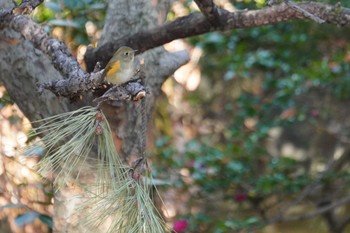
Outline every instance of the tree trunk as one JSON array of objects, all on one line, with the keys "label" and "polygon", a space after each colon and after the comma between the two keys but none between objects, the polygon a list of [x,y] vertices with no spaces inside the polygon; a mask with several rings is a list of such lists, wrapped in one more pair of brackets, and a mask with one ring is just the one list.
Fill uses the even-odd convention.
[{"label": "tree trunk", "polygon": [[[158,1],[138,0],[137,3],[126,0],[120,0],[118,1],[109,1],[107,14],[100,45],[116,40],[124,36],[136,33],[136,32],[154,28],[164,22],[166,13],[170,5],[170,1],[161,1],[159,4]],[[144,64],[143,68],[146,78],[145,82],[150,91],[149,95],[146,95],[146,100],[147,116],[150,116],[151,109],[154,105],[156,96],[160,93],[160,88],[165,79],[171,75],[177,68],[188,61],[188,55],[181,53],[170,54],[161,47],[159,47],[148,51],[136,57],[139,60],[144,60]],[[122,145],[122,148],[118,148],[125,159],[131,155],[135,155],[140,152],[138,148],[141,133],[140,109],[130,102],[125,102],[123,107],[119,108],[109,105],[105,105],[104,112],[108,114],[113,130],[120,141],[117,145]]]},{"label": "tree trunk", "polygon": [[[11,97],[15,101],[26,116],[32,121],[40,119],[75,109],[83,105],[93,105],[89,102],[72,104],[67,99],[59,98],[46,90],[41,96],[37,91],[37,83],[63,79],[62,75],[55,69],[48,57],[39,50],[30,42],[24,39],[21,34],[11,29],[4,28],[0,30],[0,80],[5,86]],[[108,4],[106,20],[100,45],[117,39],[123,36],[142,30],[153,28],[165,20],[166,11],[170,5],[167,0],[158,5],[157,1],[141,0],[134,2],[126,0],[111,0]],[[137,155],[140,151],[141,122],[140,117],[140,107],[130,101],[126,101],[122,105],[104,104],[102,108],[109,121],[115,136],[117,148],[126,160],[132,155]],[[171,54],[159,47],[138,56],[138,60],[144,59],[144,71],[146,75],[146,84],[150,91],[146,96],[146,101],[147,116],[149,116],[155,102],[156,97],[160,92],[160,88],[165,79],[169,76],[180,66],[188,61],[188,53],[177,53]],[[55,193],[55,200],[54,204],[55,212],[54,220],[55,224],[54,232],[97,232],[96,229],[88,229],[80,223],[78,214],[72,217],[75,208],[80,206],[82,199],[76,198],[82,193],[79,188],[66,187]],[[87,183],[91,179],[90,170],[80,175],[82,183]],[[0,6],[4,8],[9,6],[7,1],[0,0]]]}]

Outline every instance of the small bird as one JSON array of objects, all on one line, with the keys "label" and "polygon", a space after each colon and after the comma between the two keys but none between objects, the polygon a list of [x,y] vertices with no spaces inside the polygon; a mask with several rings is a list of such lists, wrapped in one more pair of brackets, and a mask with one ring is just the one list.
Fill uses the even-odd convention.
[{"label": "small bird", "polygon": [[103,76],[105,81],[113,84],[118,85],[122,84],[132,79],[134,72],[134,56],[135,50],[129,47],[125,46],[123,46],[118,49],[108,63],[102,75]]}]

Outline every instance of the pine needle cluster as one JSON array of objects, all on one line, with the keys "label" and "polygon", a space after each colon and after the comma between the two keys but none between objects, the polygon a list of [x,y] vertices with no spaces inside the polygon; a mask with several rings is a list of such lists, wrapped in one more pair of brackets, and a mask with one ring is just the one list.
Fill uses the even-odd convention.
[{"label": "pine needle cluster", "polygon": [[[75,111],[65,113],[41,120],[39,127],[34,130],[36,135],[43,135],[41,142],[46,150],[46,154],[43,159],[39,162],[39,172],[44,175],[52,172],[55,176],[54,183],[59,190],[62,187],[72,180],[78,183],[80,175],[90,169],[96,170],[95,184],[87,186],[85,189],[89,197],[77,212],[86,214],[83,221],[85,225],[98,228],[103,225],[109,222],[107,233],[117,232],[126,233],[140,232],[147,233],[158,233],[167,232],[166,226],[160,216],[153,204],[151,190],[153,186],[149,182],[151,176],[148,169],[145,174],[131,175],[134,169],[123,164],[115,149],[111,131],[107,120],[101,111],[93,107],[84,107]],[[92,157],[90,152],[95,152],[98,157]]]},{"label": "pine needle cluster", "polygon": [[127,233],[154,233],[167,232],[168,230],[155,207],[152,200],[152,186],[146,183],[142,178],[138,180],[132,179],[127,174],[128,179],[113,184],[108,191],[101,193],[91,193],[91,196],[87,202],[81,207],[81,211],[90,213],[84,221],[84,223],[90,228],[98,228],[107,222],[109,222],[107,233],[112,233],[116,232]]}]

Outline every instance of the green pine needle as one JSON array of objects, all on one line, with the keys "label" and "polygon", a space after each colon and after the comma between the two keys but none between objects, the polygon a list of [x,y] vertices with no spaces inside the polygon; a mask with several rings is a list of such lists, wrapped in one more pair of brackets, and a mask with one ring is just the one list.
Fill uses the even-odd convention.
[{"label": "green pine needle", "polygon": [[108,191],[109,192],[92,194],[91,198],[83,204],[79,212],[82,213],[88,213],[84,219],[84,224],[91,228],[97,228],[103,225],[107,222],[111,222],[106,233],[112,233],[116,232],[125,233],[160,233],[169,232],[162,218],[161,218],[154,205],[151,196],[151,186],[149,181],[152,178],[147,178],[148,182],[144,182],[143,179],[138,180],[134,180],[130,177],[112,186]]},{"label": "green pine needle", "polygon": [[[116,152],[110,127],[104,115],[94,107],[84,107],[75,111],[61,114],[35,122],[42,125],[34,130],[35,134],[43,137],[41,143],[46,149],[46,156],[38,163],[40,173],[46,174],[52,172],[56,175],[54,182],[58,189],[62,187],[72,180],[78,181],[80,174],[89,174],[89,170],[96,170],[95,184],[86,186],[86,194],[90,196],[84,204],[77,210],[76,214],[87,214],[81,219],[87,227],[100,228],[110,222],[107,232],[112,233],[116,232],[127,233],[161,233],[169,231],[153,204],[150,191],[153,185],[151,175],[147,173],[142,179],[142,173],[134,177],[130,173],[134,170],[124,165]],[[92,151],[97,152],[97,158],[91,157]]]},{"label": "green pine needle", "polygon": [[[34,129],[34,133],[38,135],[44,135],[41,141],[47,152],[45,157],[38,164],[40,173],[45,174],[52,172],[56,175],[54,183],[59,189],[72,179],[77,181],[82,171],[89,171],[86,169],[91,169],[92,164],[97,171],[98,182],[103,180],[98,177],[104,177],[103,181],[102,186],[113,177],[121,176],[120,169],[114,169],[117,167],[123,167],[121,160],[115,149],[110,128],[105,116],[94,107],[84,107],[74,111],[61,114],[35,122],[36,123],[44,123],[39,127]],[[91,151],[97,151],[97,159],[91,156]],[[106,179],[107,173],[110,178]]]}]

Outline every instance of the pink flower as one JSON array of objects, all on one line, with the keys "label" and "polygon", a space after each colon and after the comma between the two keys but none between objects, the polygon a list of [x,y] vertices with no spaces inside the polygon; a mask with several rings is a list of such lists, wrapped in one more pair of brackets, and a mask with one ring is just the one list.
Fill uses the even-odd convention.
[{"label": "pink flower", "polygon": [[186,167],[193,168],[195,164],[195,160],[191,160],[186,163]]},{"label": "pink flower", "polygon": [[247,197],[246,193],[242,192],[237,192],[234,196],[234,200],[238,203],[244,202],[247,198]]},{"label": "pink flower", "polygon": [[318,117],[320,114],[321,113],[317,110],[312,110],[311,115],[313,117]]},{"label": "pink flower", "polygon": [[180,233],[185,231],[188,226],[188,224],[189,224],[187,220],[178,220],[174,222],[173,226],[173,230],[176,232]]}]

